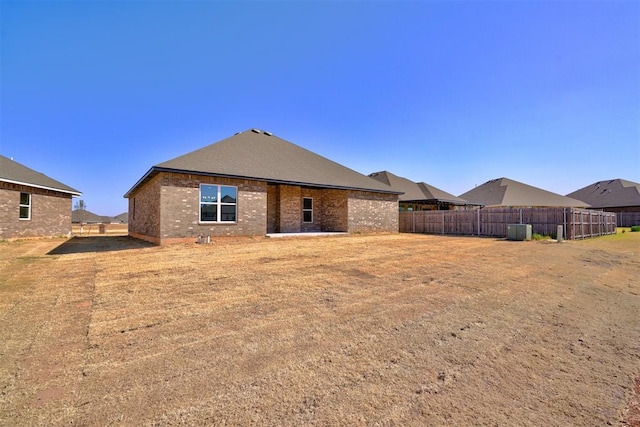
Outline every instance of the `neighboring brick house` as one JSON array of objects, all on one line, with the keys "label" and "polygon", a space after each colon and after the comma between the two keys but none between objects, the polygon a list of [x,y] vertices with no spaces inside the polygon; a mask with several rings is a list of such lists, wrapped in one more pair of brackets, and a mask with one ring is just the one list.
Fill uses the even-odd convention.
[{"label": "neighboring brick house", "polygon": [[416,183],[408,179],[393,174],[387,171],[373,172],[369,176],[383,183],[389,185],[392,189],[404,193],[399,196],[399,211],[446,210],[462,210],[475,208],[480,205],[468,201],[423,182]]},{"label": "neighboring brick house", "polygon": [[386,185],[273,135],[256,129],[250,129],[216,143],[152,167],[124,196],[129,199],[129,235],[159,244],[196,240],[200,236],[243,236],[277,233],[322,232],[398,232],[398,193]]},{"label": "neighboring brick house", "polygon": [[0,155],[0,239],[4,239],[68,235],[71,231],[72,197],[82,195],[79,191],[10,159]]},{"label": "neighboring brick house", "polygon": [[622,179],[613,179],[611,180],[599,181],[568,194],[567,196],[584,201],[590,205],[592,209],[597,209],[617,213],[617,225],[626,227],[636,225],[640,225],[640,184],[635,182]]}]

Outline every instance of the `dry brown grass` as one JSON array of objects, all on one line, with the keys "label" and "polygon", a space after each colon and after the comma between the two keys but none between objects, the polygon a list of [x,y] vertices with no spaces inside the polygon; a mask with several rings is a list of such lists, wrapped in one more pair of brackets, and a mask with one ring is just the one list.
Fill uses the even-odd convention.
[{"label": "dry brown grass", "polygon": [[628,233],[615,239],[602,238],[561,244],[413,235],[358,236],[284,239],[249,238],[216,240],[213,245],[150,246],[126,237],[80,237],[67,242],[59,239],[0,243],[0,409],[1,425],[172,425],[176,424],[259,425],[601,425],[622,423],[633,395],[633,382],[640,369],[640,233]]},{"label": "dry brown grass", "polygon": [[[100,224],[86,224],[81,227],[79,224],[72,224],[72,235],[77,236],[85,236],[100,235]],[[105,235],[127,235],[128,231],[128,224],[105,224]]]}]

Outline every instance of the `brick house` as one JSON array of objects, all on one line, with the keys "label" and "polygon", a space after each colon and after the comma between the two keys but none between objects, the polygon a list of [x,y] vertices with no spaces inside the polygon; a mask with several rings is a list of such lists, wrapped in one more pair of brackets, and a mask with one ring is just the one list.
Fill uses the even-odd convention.
[{"label": "brick house", "polygon": [[10,159],[0,155],[0,239],[4,239],[68,235],[71,231],[72,197],[82,195],[79,191]]},{"label": "brick house", "polygon": [[129,235],[158,244],[195,241],[200,236],[251,236],[276,233],[325,232],[398,232],[398,193],[386,185],[267,132],[251,129],[200,149],[152,167],[124,196],[129,199]]}]

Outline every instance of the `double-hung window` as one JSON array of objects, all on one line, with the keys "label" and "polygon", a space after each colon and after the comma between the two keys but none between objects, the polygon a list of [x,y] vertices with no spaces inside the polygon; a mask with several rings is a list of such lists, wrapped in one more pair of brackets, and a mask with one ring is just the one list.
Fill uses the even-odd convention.
[{"label": "double-hung window", "polygon": [[199,218],[200,222],[236,222],[237,210],[237,187],[217,185],[200,184],[200,213]]},{"label": "double-hung window", "polygon": [[31,214],[31,194],[27,193],[20,193],[19,214],[19,220],[30,220]]},{"label": "double-hung window", "polygon": [[303,198],[303,204],[302,208],[303,216],[303,222],[306,223],[312,223],[313,221],[313,199],[311,198]]}]

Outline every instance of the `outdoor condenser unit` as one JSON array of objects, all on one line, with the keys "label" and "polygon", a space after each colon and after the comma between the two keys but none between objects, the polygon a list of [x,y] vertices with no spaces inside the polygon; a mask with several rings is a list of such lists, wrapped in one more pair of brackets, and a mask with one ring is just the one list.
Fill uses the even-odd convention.
[{"label": "outdoor condenser unit", "polygon": [[532,226],[529,224],[511,224],[507,226],[507,239],[510,240],[522,241],[527,240],[531,240],[532,236]]}]

